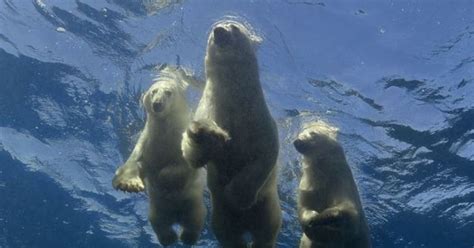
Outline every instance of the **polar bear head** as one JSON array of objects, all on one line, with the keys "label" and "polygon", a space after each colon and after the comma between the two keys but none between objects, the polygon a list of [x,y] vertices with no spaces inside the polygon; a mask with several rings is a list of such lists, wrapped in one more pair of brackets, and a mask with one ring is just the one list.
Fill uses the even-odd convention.
[{"label": "polar bear head", "polygon": [[299,132],[297,139],[293,143],[297,151],[302,154],[309,159],[320,159],[332,154],[342,148],[341,148],[337,141],[337,133],[338,129],[327,124],[321,121],[311,123],[302,129],[304,130],[300,134]]},{"label": "polar bear head", "polygon": [[248,59],[255,57],[255,47],[261,42],[261,38],[255,34],[249,26],[233,20],[223,20],[214,24],[210,35],[209,35],[206,59],[214,61],[223,61],[221,60],[237,62],[240,61],[245,62],[252,61]]},{"label": "polar bear head", "polygon": [[160,76],[155,79],[154,82],[146,92],[142,95],[142,103],[147,113],[147,114],[158,117],[163,117],[167,116],[171,113],[177,113],[187,107],[187,104],[185,94],[185,90],[188,84],[187,83],[179,69],[167,67],[160,72]]}]

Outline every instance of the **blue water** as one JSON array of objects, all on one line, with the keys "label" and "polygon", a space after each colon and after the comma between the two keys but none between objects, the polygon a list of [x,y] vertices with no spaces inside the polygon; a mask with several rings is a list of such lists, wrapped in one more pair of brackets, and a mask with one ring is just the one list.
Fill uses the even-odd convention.
[{"label": "blue water", "polygon": [[[149,86],[154,75],[152,68],[163,63],[180,64],[194,70],[197,76],[203,78],[203,60],[208,32],[212,23],[227,15],[237,16],[249,22],[264,39],[258,51],[262,82],[266,98],[279,127],[281,143],[279,185],[284,221],[277,247],[296,247],[301,233],[295,214],[295,191],[300,175],[298,156],[291,143],[303,123],[321,118],[340,129],[340,141],[345,149],[363,201],[374,247],[474,247],[474,2],[466,0],[454,1],[371,1],[281,0],[242,1],[202,0],[117,0],[95,1],[32,0],[28,1],[0,0],[0,247],[157,247],[158,243],[147,220],[147,199],[145,195],[120,193],[112,189],[111,180],[116,167],[128,156],[143,125],[144,115],[138,101],[141,92]],[[218,247],[213,234],[206,228],[197,247]],[[190,88],[189,97],[194,104],[199,98],[199,91]]]}]

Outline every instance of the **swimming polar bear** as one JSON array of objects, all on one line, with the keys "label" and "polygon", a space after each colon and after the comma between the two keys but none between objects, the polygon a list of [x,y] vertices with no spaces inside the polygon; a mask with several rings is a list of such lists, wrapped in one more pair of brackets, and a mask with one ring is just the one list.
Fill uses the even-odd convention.
[{"label": "swimming polar bear", "polygon": [[195,115],[195,120],[184,134],[182,144],[183,155],[191,165],[198,168],[207,164],[207,176],[212,202],[212,228],[218,240],[223,247],[248,247],[243,234],[250,233],[253,247],[274,247],[281,224],[281,212],[276,182],[277,168],[276,168],[279,146],[277,127],[266,104],[259,78],[259,73],[254,44],[255,40],[251,30],[241,23],[226,20],[215,24],[209,37],[205,60],[206,85]]},{"label": "swimming polar bear", "polygon": [[350,169],[348,165],[342,148],[336,140],[337,129],[319,121],[310,125],[302,131],[294,142],[295,149],[303,155],[303,175],[299,185],[298,204],[298,217],[304,232],[300,244],[300,248],[332,247],[343,248],[366,248],[370,247],[369,233],[357,188]]},{"label": "swimming polar bear", "polygon": [[172,224],[181,224],[182,232],[180,238],[183,243],[191,245],[197,241],[204,226],[206,211],[203,200],[203,194],[204,182],[202,169],[190,167],[182,157],[181,146],[181,140],[182,134],[190,123],[191,115],[185,97],[185,91],[189,77],[182,68],[165,67],[155,81],[142,97],[142,103],[146,112],[146,122],[135,147],[127,161],[116,172],[113,181],[114,188],[129,192],[138,192],[146,189],[150,202],[149,219],[161,245],[169,245],[177,241],[178,235],[172,228]]}]

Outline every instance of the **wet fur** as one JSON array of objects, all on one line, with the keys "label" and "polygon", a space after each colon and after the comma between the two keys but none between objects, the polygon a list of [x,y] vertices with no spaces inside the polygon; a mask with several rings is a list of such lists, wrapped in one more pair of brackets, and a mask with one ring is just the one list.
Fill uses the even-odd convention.
[{"label": "wet fur", "polygon": [[117,171],[113,180],[113,186],[117,189],[129,192],[137,192],[146,190],[150,200],[149,217],[150,222],[162,245],[169,245],[177,241],[178,235],[172,228],[172,224],[180,224],[183,229],[181,240],[187,244],[194,244],[198,239],[204,224],[206,212],[203,200],[203,191],[204,183],[202,179],[203,171],[189,166],[181,155],[181,140],[182,134],[190,122],[190,114],[184,94],[186,86],[177,70],[165,70],[161,75],[142,97],[142,103],[147,113],[145,126],[130,157]]},{"label": "wet fur", "polygon": [[298,217],[304,233],[299,248],[333,248],[365,248],[370,247],[369,233],[356,185],[346,159],[342,148],[336,140],[336,134],[337,130],[322,122],[317,122],[306,128],[298,136],[294,143],[295,147],[303,156],[303,173],[298,192]]},{"label": "wet fur", "polygon": [[[183,140],[183,150],[188,160],[196,166],[207,164],[208,184],[212,197],[212,228],[218,240],[223,247],[248,247],[243,238],[244,233],[251,233],[253,247],[274,247],[281,223],[281,213],[276,184],[276,163],[279,150],[277,128],[266,104],[260,82],[257,61],[249,30],[240,23],[230,22],[222,22],[215,26],[209,38],[206,56],[206,85],[194,119],[201,128],[196,129],[188,128]],[[215,146],[202,145],[193,138],[195,132],[207,132],[208,137],[214,136]],[[217,28],[224,28],[231,36],[222,38],[225,42],[229,41],[230,46],[220,46],[214,42]],[[200,158],[205,157],[203,162]]]}]

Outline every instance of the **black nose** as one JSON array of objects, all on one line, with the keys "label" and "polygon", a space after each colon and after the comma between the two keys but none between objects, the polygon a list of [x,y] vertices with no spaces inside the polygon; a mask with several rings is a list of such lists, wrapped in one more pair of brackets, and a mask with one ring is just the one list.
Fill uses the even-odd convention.
[{"label": "black nose", "polygon": [[223,45],[229,44],[231,40],[231,35],[229,31],[222,27],[216,27],[213,32],[214,34],[214,40],[215,44],[222,46]]},{"label": "black nose", "polygon": [[303,141],[299,139],[296,139],[293,143],[293,144],[297,151],[301,153],[305,153],[308,149],[309,148],[307,142]]},{"label": "black nose", "polygon": [[153,111],[156,113],[158,113],[162,111],[164,106],[163,103],[159,102],[154,102],[152,106],[153,107]]}]

